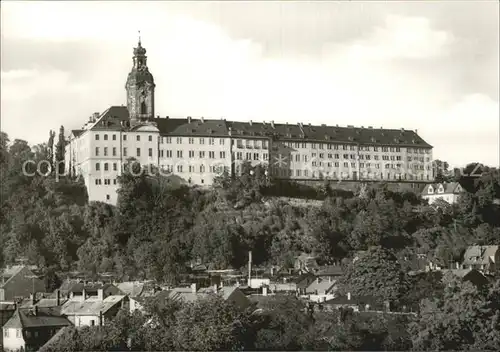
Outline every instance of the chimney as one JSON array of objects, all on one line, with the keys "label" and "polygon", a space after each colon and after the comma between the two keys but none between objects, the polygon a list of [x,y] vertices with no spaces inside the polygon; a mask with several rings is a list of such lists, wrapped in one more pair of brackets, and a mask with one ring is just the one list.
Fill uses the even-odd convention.
[{"label": "chimney", "polygon": [[418,134],[418,129],[415,129],[415,134],[419,135]]},{"label": "chimney", "polygon": [[191,122],[191,116],[188,116],[187,118],[189,125]]},{"label": "chimney", "polygon": [[268,287],[264,285],[262,288],[262,294],[263,296],[267,296],[268,292]]},{"label": "chimney", "polygon": [[104,293],[102,288],[99,288],[97,291],[98,296],[98,300],[101,301],[105,300],[104,299]]},{"label": "chimney", "polygon": [[102,311],[99,311],[99,326],[103,326],[103,322],[104,318],[103,320],[103,315]]},{"label": "chimney", "polygon": [[201,120],[201,122],[204,123],[204,117],[202,115]]},{"label": "chimney", "polygon": [[349,291],[347,294],[347,300],[350,301],[351,299],[351,294]]},{"label": "chimney", "polygon": [[38,306],[35,305],[33,308],[33,312],[36,317],[38,314]]},{"label": "chimney", "polygon": [[320,283],[320,279],[319,276],[316,280],[316,283],[319,284]]},{"label": "chimney", "polygon": [[250,120],[249,123],[250,126],[252,126],[252,120]]},{"label": "chimney", "polygon": [[197,290],[197,286],[196,283],[193,283],[191,286],[191,290],[193,294],[196,294]]},{"label": "chimney", "polygon": [[56,291],[56,306],[60,306],[60,291],[58,288]]},{"label": "chimney", "polygon": [[274,121],[271,121],[271,127],[274,129],[275,128]]},{"label": "chimney", "polygon": [[274,276],[274,267],[271,267],[270,270],[270,275],[273,276]]},{"label": "chimney", "polygon": [[228,133],[231,137],[232,133],[232,128],[230,127],[228,127]]},{"label": "chimney", "polygon": [[86,298],[87,294],[85,288],[83,288],[82,291],[82,301],[85,301],[87,297]]},{"label": "chimney", "polygon": [[33,306],[35,306],[36,302],[36,292],[32,292],[34,293],[30,294],[31,304]]},{"label": "chimney", "polygon": [[459,269],[459,264],[457,261],[455,264],[455,269]]}]

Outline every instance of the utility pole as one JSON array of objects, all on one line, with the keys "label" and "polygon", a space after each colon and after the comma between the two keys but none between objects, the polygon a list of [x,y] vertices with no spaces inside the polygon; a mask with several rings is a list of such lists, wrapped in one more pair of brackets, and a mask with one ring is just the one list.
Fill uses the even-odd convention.
[{"label": "utility pole", "polygon": [[251,274],[252,258],[252,251],[249,251],[249,255],[248,270],[248,286],[251,286]]}]

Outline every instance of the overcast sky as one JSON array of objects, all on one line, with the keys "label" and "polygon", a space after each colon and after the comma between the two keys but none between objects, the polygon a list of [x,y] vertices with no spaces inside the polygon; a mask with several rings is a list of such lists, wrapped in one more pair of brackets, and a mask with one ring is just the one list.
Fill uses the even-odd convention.
[{"label": "overcast sky", "polygon": [[23,2],[1,1],[1,128],[12,138],[21,138],[33,143],[47,141],[50,130],[64,125],[66,129],[80,128],[93,112],[102,112],[110,106],[126,104],[125,81],[132,64],[132,50],[137,42],[137,31],[141,30],[143,46],[147,49],[148,65],[156,81],[156,113],[162,116],[219,118],[277,122],[351,125],[414,129],[434,147],[434,157],[458,166],[475,160],[495,166],[499,165],[499,8],[498,1],[384,2],[164,2]]}]

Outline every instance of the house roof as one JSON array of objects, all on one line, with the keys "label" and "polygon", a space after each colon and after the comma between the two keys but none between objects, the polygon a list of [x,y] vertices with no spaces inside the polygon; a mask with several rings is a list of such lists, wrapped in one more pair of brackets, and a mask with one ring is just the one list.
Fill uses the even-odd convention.
[{"label": "house roof", "polygon": [[295,280],[297,288],[302,288],[304,289],[308,287],[312,281],[316,280],[315,276],[311,273],[306,273],[301,275]]},{"label": "house roof", "polygon": [[117,285],[117,288],[125,294],[131,297],[135,297],[140,296],[143,292],[145,287],[144,283],[138,282],[122,282]]},{"label": "house roof", "polygon": [[341,266],[337,265],[330,265],[322,267],[321,267],[317,273],[315,274],[318,276],[339,276],[343,275],[343,270]]},{"label": "house roof", "polygon": [[478,265],[484,264],[484,265],[488,264],[495,263],[495,256],[499,248],[498,244],[493,246],[469,246],[464,254],[464,258],[463,265],[475,265],[480,264]]},{"label": "house roof", "polygon": [[[435,195],[444,194],[458,194],[463,190],[458,182],[446,182],[444,183],[440,183],[426,184],[423,189],[422,191],[422,195],[437,194]],[[442,184],[443,188],[443,193],[438,193],[437,191]],[[429,194],[429,189],[432,185],[433,192]]]},{"label": "house roof", "polygon": [[269,285],[269,289],[272,291],[296,291],[297,289],[297,284],[295,283],[272,283]]},{"label": "house roof", "polygon": [[33,309],[29,308],[19,308],[3,327],[5,328],[23,328],[44,327],[51,326],[55,327],[71,325],[70,321],[66,318],[60,315],[60,310],[46,307],[42,307],[37,309],[36,315]]},{"label": "house roof", "polygon": [[50,351],[50,347],[54,346],[61,337],[70,327],[66,326],[57,331],[40,349],[39,352],[43,352],[47,350],[48,348]]},{"label": "house roof", "polygon": [[127,297],[124,295],[112,295],[107,297],[103,300],[95,299],[88,299],[84,301],[74,300],[70,300],[65,303],[62,308],[62,314],[69,315],[99,315],[100,312],[105,313],[110,309],[124,300]]},{"label": "house roof", "polygon": [[[42,298],[35,303],[35,306],[40,307],[54,307],[52,308],[58,307],[56,298]],[[31,299],[27,299],[22,303],[21,307],[24,308],[32,307],[33,306],[32,301]],[[59,307],[63,305],[68,299],[64,297],[61,297],[59,303]]]},{"label": "house roof", "polygon": [[[358,144],[393,145],[430,148],[432,147],[413,131],[402,129],[383,129],[347,126],[347,127],[301,124],[281,124],[277,123],[228,121],[221,119],[164,118],[154,118],[151,122],[155,123],[161,134],[166,135],[218,137],[251,138],[257,139],[274,137],[286,141],[301,141],[334,142],[349,144]],[[122,129],[122,121],[129,122],[129,113],[126,106],[112,106],[103,113],[91,127],[91,129]]]},{"label": "house roof", "polygon": [[335,285],[335,280],[329,281],[331,280],[327,280],[317,279],[310,283],[310,284],[306,289],[306,293],[312,293],[314,294],[317,290],[318,292],[319,293],[325,292],[327,293],[331,291]]},{"label": "house roof", "polygon": [[9,283],[11,280],[13,278],[22,271],[25,267],[26,266],[20,265],[16,265],[3,269],[3,270],[0,274],[0,278],[2,279],[0,282],[0,287],[2,287]]}]

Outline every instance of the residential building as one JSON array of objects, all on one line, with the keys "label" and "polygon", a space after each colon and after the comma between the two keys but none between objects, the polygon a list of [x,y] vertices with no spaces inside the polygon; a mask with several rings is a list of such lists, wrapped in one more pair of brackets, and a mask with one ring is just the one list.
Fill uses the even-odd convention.
[{"label": "residential building", "polygon": [[127,296],[123,295],[111,295],[104,298],[102,289],[98,289],[98,296],[87,297],[85,294],[71,297],[62,307],[61,314],[67,317],[76,327],[83,326],[87,326],[104,325],[109,320],[116,316],[120,309],[124,309],[129,310],[129,300]]},{"label": "residential building", "polygon": [[350,308],[357,312],[360,311],[366,311],[372,308],[377,306],[376,301],[373,297],[367,296],[357,296],[352,297],[351,293],[347,293],[347,295],[343,295],[328,300],[321,304],[323,310],[330,311],[336,310],[342,308]]},{"label": "residential building", "polygon": [[457,277],[463,281],[467,281],[473,284],[478,287],[486,286],[489,282],[488,278],[480,271],[476,269],[443,269],[442,271],[443,277],[443,281],[447,282],[446,281],[450,274],[451,275]]},{"label": "residential building", "polygon": [[498,266],[500,262],[500,246],[496,245],[490,246],[479,246],[469,246],[464,254],[464,259],[462,263],[462,268],[467,269],[476,269],[488,273],[493,273],[497,271],[499,267]]},{"label": "residential building", "polygon": [[39,307],[35,306],[32,308],[19,308],[3,327],[3,349],[6,351],[38,351],[40,347],[44,345],[50,338],[56,334],[59,329],[71,325],[70,321],[65,317],[60,315],[60,309],[51,307]]},{"label": "residential building", "polygon": [[[0,302],[0,327],[3,327],[8,320],[12,317],[15,312],[17,308],[17,305],[13,303],[8,303]],[[4,350],[3,349],[3,334],[4,333],[0,334],[0,351]]]},{"label": "residential building", "polygon": [[324,279],[317,277],[306,289],[306,294],[309,300],[313,302],[322,302],[326,301],[335,297],[335,289],[336,281],[329,277],[328,279]]},{"label": "residential building", "polygon": [[242,122],[190,117],[183,118],[155,117],[155,83],[147,65],[146,50],[140,42],[134,50],[133,65],[126,82],[126,106],[112,106],[102,113],[94,113],[82,128],[71,132],[66,146],[65,157],[66,172],[81,175],[86,184],[90,200],[116,203],[118,186],[117,178],[121,175],[124,163],[131,157],[143,165],[153,165],[166,174],[177,175],[191,184],[211,185],[215,177],[225,171],[234,175],[241,174],[241,164],[246,161],[253,165],[264,164],[274,178],[304,181],[327,179],[340,180],[374,180],[400,182],[429,182],[433,180],[432,167],[432,147],[414,131],[402,129],[387,129],[368,127],[314,125],[299,123],[295,124],[267,122]]},{"label": "residential building", "polygon": [[457,182],[449,182],[447,183],[429,184],[425,186],[421,194],[423,198],[428,200],[429,204],[433,204],[436,200],[440,199],[445,201],[450,204],[453,204],[457,202],[459,197],[464,191],[460,184]]},{"label": "residential building", "polygon": [[14,301],[29,297],[34,292],[45,292],[45,285],[43,280],[39,279],[28,266],[20,265],[6,267],[0,274],[0,301]]}]

